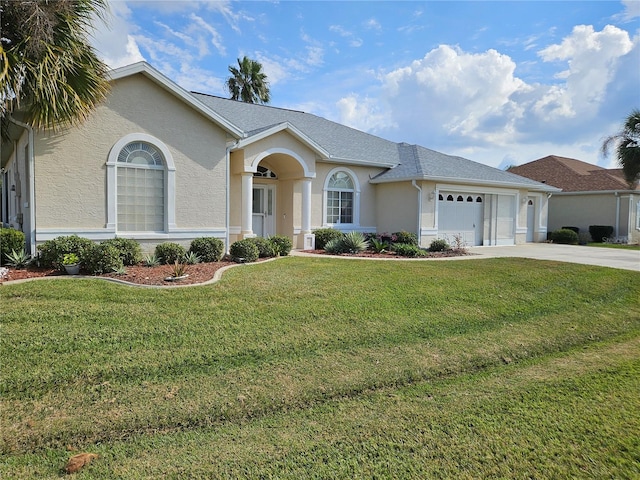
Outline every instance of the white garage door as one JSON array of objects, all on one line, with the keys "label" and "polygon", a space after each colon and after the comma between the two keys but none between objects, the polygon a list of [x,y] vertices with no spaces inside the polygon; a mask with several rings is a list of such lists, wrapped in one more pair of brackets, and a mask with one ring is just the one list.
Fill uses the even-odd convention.
[{"label": "white garage door", "polygon": [[450,192],[444,192],[439,195],[438,237],[446,237],[451,241],[455,235],[459,235],[467,246],[473,246],[482,245],[484,217],[484,200],[482,195]]}]

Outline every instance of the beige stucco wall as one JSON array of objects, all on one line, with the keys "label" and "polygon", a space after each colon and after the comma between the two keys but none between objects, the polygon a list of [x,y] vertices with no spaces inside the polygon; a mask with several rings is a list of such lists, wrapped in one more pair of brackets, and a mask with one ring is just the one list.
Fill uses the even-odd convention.
[{"label": "beige stucco wall", "polygon": [[[397,182],[393,183],[385,183],[376,185],[377,191],[378,233],[388,232],[390,233],[403,230],[418,234],[418,207],[419,191],[409,182]],[[425,215],[423,206],[423,220]]]},{"label": "beige stucco wall", "polygon": [[140,74],[114,81],[108,99],[80,126],[57,133],[38,135],[36,141],[36,183],[38,228],[51,228],[102,229],[106,223],[106,163],[112,146],[125,135],[133,133],[144,133],[157,138],[168,147],[176,166],[176,194],[175,213],[177,229],[225,228],[225,148],[226,134],[218,127],[181,101]]},{"label": "beige stucco wall", "polygon": [[377,186],[370,183],[370,178],[380,173],[383,169],[372,167],[365,167],[350,165],[339,165],[335,163],[325,162],[316,162],[316,177],[312,183],[311,218],[311,225],[312,229],[321,228],[325,226],[323,216],[324,192],[325,185],[331,172],[336,168],[344,169],[353,174],[357,179],[360,187],[359,202],[359,223],[356,227],[359,231],[373,232],[377,230],[377,218],[378,220],[376,192]]},{"label": "beige stucco wall", "polygon": [[607,193],[595,193],[575,195],[569,194],[554,194],[549,201],[549,231],[556,230],[564,226],[574,226],[580,228],[581,232],[589,232],[589,225],[609,225],[614,227],[614,234],[618,236],[628,236],[631,244],[640,241],[640,232],[637,227],[637,203],[640,199],[640,194],[625,192],[620,192],[616,195],[612,192]]}]

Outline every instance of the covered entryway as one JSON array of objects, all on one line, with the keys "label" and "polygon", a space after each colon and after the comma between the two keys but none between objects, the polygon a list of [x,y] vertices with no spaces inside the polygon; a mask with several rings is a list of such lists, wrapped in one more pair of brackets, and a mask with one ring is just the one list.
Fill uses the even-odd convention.
[{"label": "covered entryway", "polygon": [[483,241],[484,211],[484,200],[482,195],[475,194],[450,192],[444,192],[439,195],[438,209],[439,221],[438,235],[441,237],[446,237],[451,241],[455,235],[459,235],[465,244],[471,246],[477,246],[482,245]]}]

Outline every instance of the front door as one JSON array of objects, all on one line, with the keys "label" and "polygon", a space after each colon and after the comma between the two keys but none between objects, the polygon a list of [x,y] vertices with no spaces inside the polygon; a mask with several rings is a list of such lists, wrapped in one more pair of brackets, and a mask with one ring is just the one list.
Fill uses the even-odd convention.
[{"label": "front door", "polygon": [[253,185],[252,211],[252,229],[254,234],[260,237],[268,237],[275,234],[274,216],[275,216],[275,185]]}]

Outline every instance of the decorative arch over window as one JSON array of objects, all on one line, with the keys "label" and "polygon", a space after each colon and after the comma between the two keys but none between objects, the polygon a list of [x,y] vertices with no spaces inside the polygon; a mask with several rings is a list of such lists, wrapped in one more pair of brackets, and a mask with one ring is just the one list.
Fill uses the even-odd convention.
[{"label": "decorative arch over window", "polygon": [[359,204],[360,188],[356,175],[350,170],[343,167],[339,167],[330,171],[325,181],[324,190],[323,214],[325,225],[348,225],[352,226],[359,225]]},{"label": "decorative arch over window", "polygon": [[115,143],[110,152],[107,163],[107,227],[119,232],[165,232],[175,227],[175,167],[171,153],[164,143],[148,134],[134,133],[125,136]]}]

